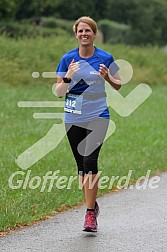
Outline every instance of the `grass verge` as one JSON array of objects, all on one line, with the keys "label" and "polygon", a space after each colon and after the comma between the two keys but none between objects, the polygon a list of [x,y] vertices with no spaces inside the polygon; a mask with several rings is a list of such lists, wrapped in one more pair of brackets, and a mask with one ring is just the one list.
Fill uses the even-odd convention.
[{"label": "grass verge", "polygon": [[[45,110],[40,108],[17,108],[17,102],[21,100],[56,100],[48,86],[29,85],[25,88],[24,86],[12,86],[4,84],[0,86],[1,97],[1,115],[0,119],[1,125],[1,163],[0,170],[1,174],[0,197],[1,206],[0,207],[0,231],[6,231],[19,225],[27,224],[52,214],[59,209],[74,206],[83,200],[82,192],[78,188],[78,180],[73,181],[71,188],[58,189],[55,182],[50,192],[48,192],[49,182],[44,191],[40,193],[42,183],[35,189],[30,189],[30,181],[34,176],[38,176],[42,179],[47,172],[59,170],[58,176],[77,176],[77,170],[69,145],[65,136],[59,146],[27,170],[22,171],[24,174],[16,176],[13,181],[16,186],[20,183],[20,189],[12,189],[9,187],[8,180],[13,173],[22,170],[16,165],[15,160],[17,156],[46,134],[51,127],[56,122],[53,120],[35,120],[32,116],[33,112],[53,112],[56,108],[45,108]],[[151,170],[151,176],[166,169],[166,145],[165,136],[167,136],[166,120],[165,116],[166,110],[166,96],[167,86],[152,86],[153,93],[148,100],[144,103],[132,114],[126,118],[121,117],[111,110],[110,111],[112,120],[116,123],[117,127],[116,131],[105,143],[102,148],[99,160],[99,168],[102,172],[101,176],[123,176],[127,175],[129,170],[132,170],[131,183],[139,177],[145,175],[147,170]],[[135,86],[131,84],[128,88],[124,87],[121,92],[125,95]],[[23,184],[27,174],[28,170],[30,174],[27,186],[23,189]],[[99,196],[109,191],[109,188],[99,190]],[[117,183],[115,183],[112,189],[114,189]]]},{"label": "grass verge", "polygon": [[[49,184],[47,184],[45,190],[41,193],[41,183],[35,190],[30,188],[30,182],[36,176],[40,177],[42,181],[46,173],[50,171],[59,171],[59,176],[77,176],[77,169],[68,143],[65,136],[59,146],[27,170],[23,171],[16,165],[15,160],[17,156],[45,135],[56,121],[54,119],[50,120],[37,120],[32,117],[34,112],[62,112],[61,108],[21,108],[17,107],[17,101],[44,100],[49,101],[58,99],[52,93],[51,89],[54,81],[42,78],[34,79],[30,76],[32,72],[54,71],[56,66],[63,54],[73,48],[76,44],[73,38],[63,37],[57,37],[15,40],[10,40],[0,36],[0,73],[1,77],[0,88],[1,98],[0,105],[1,109],[0,116],[1,130],[0,134],[1,140],[1,152],[0,172],[1,176],[0,191],[0,231],[7,231],[20,225],[26,225],[37,220],[42,219],[56,211],[71,207],[83,201],[82,191],[78,189],[78,182],[76,179],[72,184],[71,189],[66,188],[59,190],[54,183],[52,190],[48,192]],[[166,119],[166,98],[167,86],[165,85],[167,81],[166,64],[167,57],[160,48],[154,47],[146,48],[142,48],[119,45],[98,45],[102,48],[113,53],[115,59],[121,58],[127,60],[132,64],[134,71],[132,82],[122,88],[121,92],[126,95],[138,84],[142,82],[150,84],[154,93],[132,114],[128,117],[124,118],[120,116],[110,109],[111,119],[115,122],[117,127],[115,132],[105,143],[102,148],[99,159],[99,168],[102,172],[101,176],[126,176],[129,170],[132,170],[131,183],[141,176],[146,175],[147,170],[151,170],[151,176],[167,169],[166,146],[165,136],[167,136]],[[18,171],[22,171],[22,174],[18,174],[13,181],[16,187],[20,182],[20,188],[14,190],[9,187],[8,181],[12,174]],[[99,190],[99,196],[111,190],[107,188]],[[27,172],[30,173],[27,185],[23,183],[27,177]],[[115,182],[112,189],[116,188]]]}]

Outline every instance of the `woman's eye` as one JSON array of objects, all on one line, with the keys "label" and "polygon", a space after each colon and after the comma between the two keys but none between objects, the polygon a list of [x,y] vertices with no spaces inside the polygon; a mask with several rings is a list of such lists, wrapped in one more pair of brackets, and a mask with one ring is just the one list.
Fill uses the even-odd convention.
[{"label": "woman's eye", "polygon": [[[84,31],[82,30],[78,30],[79,33],[82,33]],[[85,32],[90,32],[90,30],[88,29],[86,29]]]}]

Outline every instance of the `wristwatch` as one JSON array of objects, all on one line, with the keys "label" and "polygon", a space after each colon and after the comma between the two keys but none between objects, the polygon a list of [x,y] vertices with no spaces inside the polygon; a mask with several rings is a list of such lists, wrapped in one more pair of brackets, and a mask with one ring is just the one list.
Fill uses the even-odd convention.
[{"label": "wristwatch", "polygon": [[63,79],[64,83],[70,83],[71,82],[71,78],[64,77]]}]

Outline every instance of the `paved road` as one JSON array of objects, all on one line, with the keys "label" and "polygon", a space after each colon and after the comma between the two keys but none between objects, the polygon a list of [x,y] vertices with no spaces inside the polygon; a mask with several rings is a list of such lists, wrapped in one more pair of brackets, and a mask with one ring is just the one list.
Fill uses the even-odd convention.
[{"label": "paved road", "polygon": [[127,252],[134,252],[138,251],[147,252],[167,252],[167,173],[162,173],[158,188],[153,190],[148,188],[144,190],[134,189],[122,190],[118,192],[112,193],[98,199],[100,207],[101,213],[99,217],[99,229],[96,234],[88,233],[81,231],[84,219],[85,206],[81,207],[59,214],[48,220],[40,222],[34,226],[23,229],[0,239],[0,251],[11,252],[34,252],[39,251],[43,252],[47,251],[52,252],[114,252],[118,251]]}]

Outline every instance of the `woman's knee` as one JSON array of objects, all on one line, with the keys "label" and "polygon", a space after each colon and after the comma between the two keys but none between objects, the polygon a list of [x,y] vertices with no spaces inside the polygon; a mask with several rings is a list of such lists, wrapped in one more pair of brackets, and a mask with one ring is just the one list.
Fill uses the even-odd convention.
[{"label": "woman's knee", "polygon": [[98,172],[98,163],[97,158],[91,159],[93,158],[85,157],[83,161],[84,170],[85,174],[91,173],[92,174],[97,174]]}]

